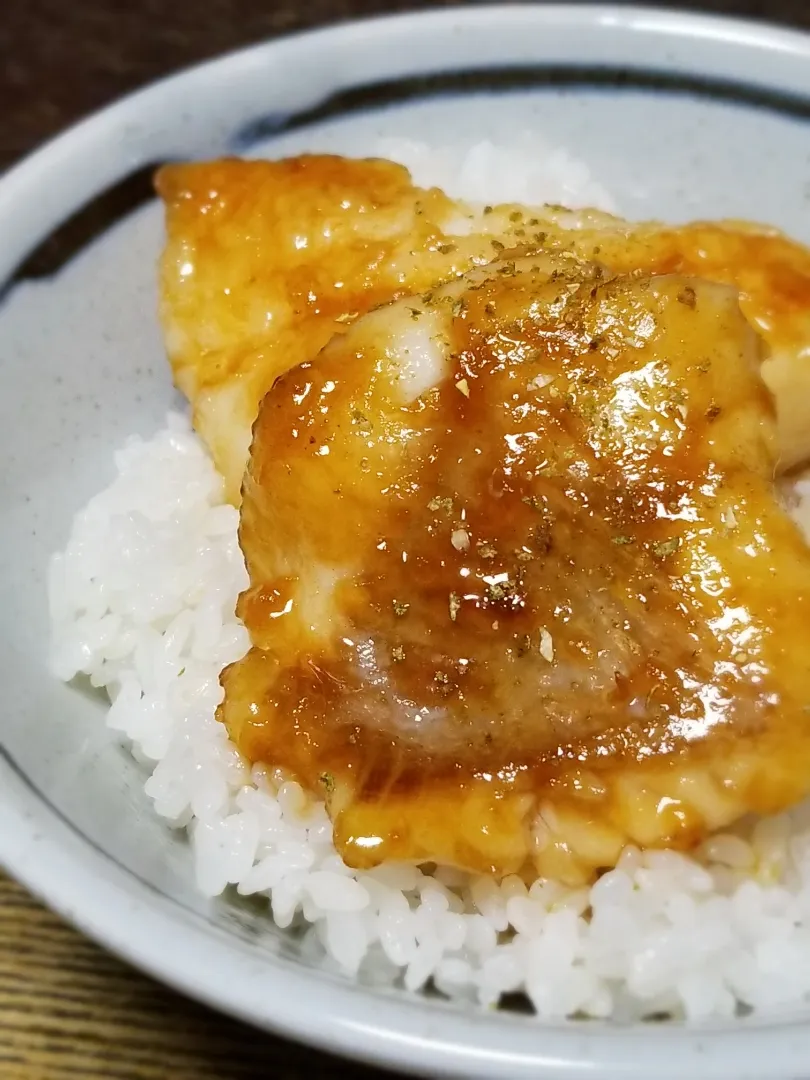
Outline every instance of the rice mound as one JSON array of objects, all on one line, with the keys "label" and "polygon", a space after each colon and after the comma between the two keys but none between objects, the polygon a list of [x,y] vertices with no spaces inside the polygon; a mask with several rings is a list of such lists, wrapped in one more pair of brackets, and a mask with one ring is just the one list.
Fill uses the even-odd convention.
[{"label": "rice mound", "polygon": [[[278,928],[309,924],[302,946],[309,956],[342,973],[382,986],[401,985],[412,992],[431,985],[452,999],[493,1007],[507,994],[522,992],[543,1019],[588,1016],[626,1021],[661,1014],[695,1020],[798,1005],[810,998],[810,805],[715,836],[692,856],[631,848],[592,887],[574,890],[540,879],[528,887],[515,875],[499,881],[450,869],[387,864],[369,872],[353,872],[338,858],[324,805],[281,774],[245,763],[214,716],[222,695],[218,673],[248,649],[248,635],[234,614],[236,598],[248,581],[237,539],[238,512],[222,501],[222,482],[185,416],[170,413],[165,428],[148,441],[133,437],[115,457],[117,478],[76,516],[66,550],[52,558],[49,582],[55,675],[67,682],[82,673],[111,697],[107,721],[150,773],[144,787],[158,814],[191,837],[198,888],[212,898],[234,886],[239,895],[265,895]],[[493,198],[485,151],[474,148],[459,160],[479,162],[471,183],[482,199]],[[810,522],[810,480],[795,484],[795,514]],[[385,151],[424,168],[426,153],[415,143]],[[575,177],[582,193],[597,191],[585,172]],[[453,189],[449,162],[437,181]],[[511,197],[532,199],[529,190]]]}]

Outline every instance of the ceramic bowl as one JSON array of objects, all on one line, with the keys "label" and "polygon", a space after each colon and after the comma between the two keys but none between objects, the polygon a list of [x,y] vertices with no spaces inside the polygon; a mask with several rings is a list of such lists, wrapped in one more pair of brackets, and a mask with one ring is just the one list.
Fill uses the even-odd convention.
[{"label": "ceramic bowl", "polygon": [[524,1015],[491,1014],[347,982],[308,965],[293,939],[249,908],[196,895],[186,841],[154,817],[142,792],[142,772],[104,729],[102,702],[48,675],[45,574],[49,554],[64,544],[72,514],[112,476],[112,451],[129,432],[152,433],[175,400],[156,322],[155,261],[161,244],[161,214],[143,181],[150,166],[167,160],[244,153],[282,154],[307,149],[361,153],[382,132],[442,142],[448,131],[482,137],[531,127],[551,142],[571,146],[629,217],[737,216],[767,220],[810,242],[810,37],[765,26],[637,8],[568,5],[468,7],[348,24],[251,48],[167,79],[102,111],[49,144],[0,180],[0,279],[9,279],[30,250],[89,202],[104,208],[110,189],[138,204],[50,277],[10,285],[0,311],[0,451],[2,455],[0,653],[0,863],[90,936],[164,982],[241,1019],[331,1050],[426,1075],[551,1078],[596,1075],[617,1078],[784,1078],[801,1076],[810,1061],[810,1013],[693,1027],[544,1024]]}]

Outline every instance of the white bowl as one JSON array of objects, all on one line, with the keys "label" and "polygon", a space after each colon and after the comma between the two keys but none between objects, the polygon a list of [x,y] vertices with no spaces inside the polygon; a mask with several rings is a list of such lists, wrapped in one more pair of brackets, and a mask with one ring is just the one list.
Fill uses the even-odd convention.
[{"label": "white bowl", "polygon": [[[186,844],[151,815],[138,766],[107,736],[102,703],[48,675],[45,570],[49,553],[64,544],[72,514],[112,475],[112,451],[129,432],[154,432],[174,399],[155,318],[154,262],[161,242],[160,210],[152,202],[120,222],[49,280],[15,286],[0,311],[2,492],[0,540],[7,564],[2,579],[0,680],[6,695],[0,728],[0,862],[77,926],[152,975],[235,1016],[331,1050],[423,1074],[489,1077],[569,1077],[587,1072],[617,1078],[787,1078],[802,1075],[810,1061],[810,1014],[693,1027],[544,1024],[519,1015],[486,1015],[422,998],[357,986],[307,966],[295,943],[251,909],[202,899],[195,893]],[[448,132],[491,135],[530,125],[576,150],[629,216],[740,216],[767,220],[810,242],[807,181],[810,152],[810,38],[760,25],[637,9],[568,5],[464,8],[352,24],[258,46],[158,83],[87,120],[24,162],[0,180],[0,279],[7,277],[34,246],[84,204],[142,167],[168,159],[263,151],[277,155],[306,148],[359,152],[383,131],[443,141]],[[380,82],[393,103],[386,112],[370,107],[381,100]]]}]

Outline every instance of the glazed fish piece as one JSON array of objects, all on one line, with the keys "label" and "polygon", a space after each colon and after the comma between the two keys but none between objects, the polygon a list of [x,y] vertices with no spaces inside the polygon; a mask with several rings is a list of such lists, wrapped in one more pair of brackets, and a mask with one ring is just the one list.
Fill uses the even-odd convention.
[{"label": "glazed fish piece", "polygon": [[278,162],[228,160],[166,167],[159,172],[156,185],[167,206],[167,242],[162,264],[162,316],[175,379],[194,407],[194,422],[226,480],[228,498],[237,503],[250,443],[250,432],[262,398],[278,375],[317,354],[335,333],[344,333],[354,319],[381,303],[434,288],[502,255],[505,247],[521,252],[567,250],[606,264],[616,271],[695,275],[736,286],[744,312],[768,344],[762,373],[776,396],[781,470],[808,458],[810,435],[805,406],[810,390],[810,254],[775,231],[737,223],[702,224],[673,228],[652,224],[636,225],[592,211],[574,213],[555,207],[468,206],[437,191],[414,188],[406,169],[387,161],[359,161],[331,156],[305,156]]},{"label": "glazed fish piece", "polygon": [[306,156],[278,162],[229,161],[168,167],[158,173],[157,186],[167,208],[167,243],[162,264],[162,311],[167,347],[177,384],[193,404],[195,426],[208,445],[233,501],[237,501],[250,443],[250,433],[261,399],[279,374],[316,355],[334,334],[344,332],[357,316],[382,303],[431,288],[493,258],[510,240],[512,226],[507,213],[486,213],[455,202],[436,189],[414,188],[406,169],[386,161],[362,161],[326,156]]},{"label": "glazed fish piece", "polygon": [[810,616],[810,551],[773,492],[778,443],[771,396],[761,378],[762,343],[741,312],[736,289],[683,274],[617,274],[564,251],[491,262],[442,288],[392,303],[361,317],[317,355],[279,378],[260,406],[245,483],[240,536],[252,584],[238,604],[254,645],[247,656],[224,672],[221,717],[246,758],[282,768],[327,798],[339,851],[350,866],[369,867],[388,859],[435,861],[498,874],[521,872],[580,883],[614,862],[625,844],[687,848],[748,812],[775,812],[806,796],[810,787],[810,674],[804,632]]}]

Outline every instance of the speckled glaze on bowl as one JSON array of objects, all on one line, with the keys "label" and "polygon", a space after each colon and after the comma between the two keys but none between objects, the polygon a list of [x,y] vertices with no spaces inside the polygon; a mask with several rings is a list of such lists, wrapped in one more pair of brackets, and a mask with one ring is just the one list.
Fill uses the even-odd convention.
[{"label": "speckled glaze on bowl", "polygon": [[[430,1076],[569,1078],[585,1074],[615,1078],[786,1080],[810,1074],[810,1013],[693,1028],[541,1023],[520,1015],[488,1014],[350,983],[309,966],[295,942],[247,905],[204,901],[195,893],[187,844],[152,815],[142,790],[143,774],[103,728],[103,701],[48,676],[45,577],[48,554],[64,543],[72,514],[112,475],[111,452],[129,432],[154,432],[174,398],[157,328],[154,268],[161,241],[160,210],[150,202],[112,227],[50,279],[18,284],[7,292],[0,315],[2,493],[0,598],[2,714],[0,721],[0,863],[88,934],[158,978],[228,1013],[334,1051]],[[7,278],[34,247],[79,208],[126,177],[162,160],[242,152],[278,156],[305,148],[362,153],[380,133],[442,140],[448,131],[480,137],[531,127],[549,141],[570,145],[630,216],[741,216],[768,220],[810,242],[810,38],[764,26],[639,9],[567,5],[465,8],[350,24],[249,49],[166,80],[101,112],[50,144],[0,180],[0,279]]]}]

